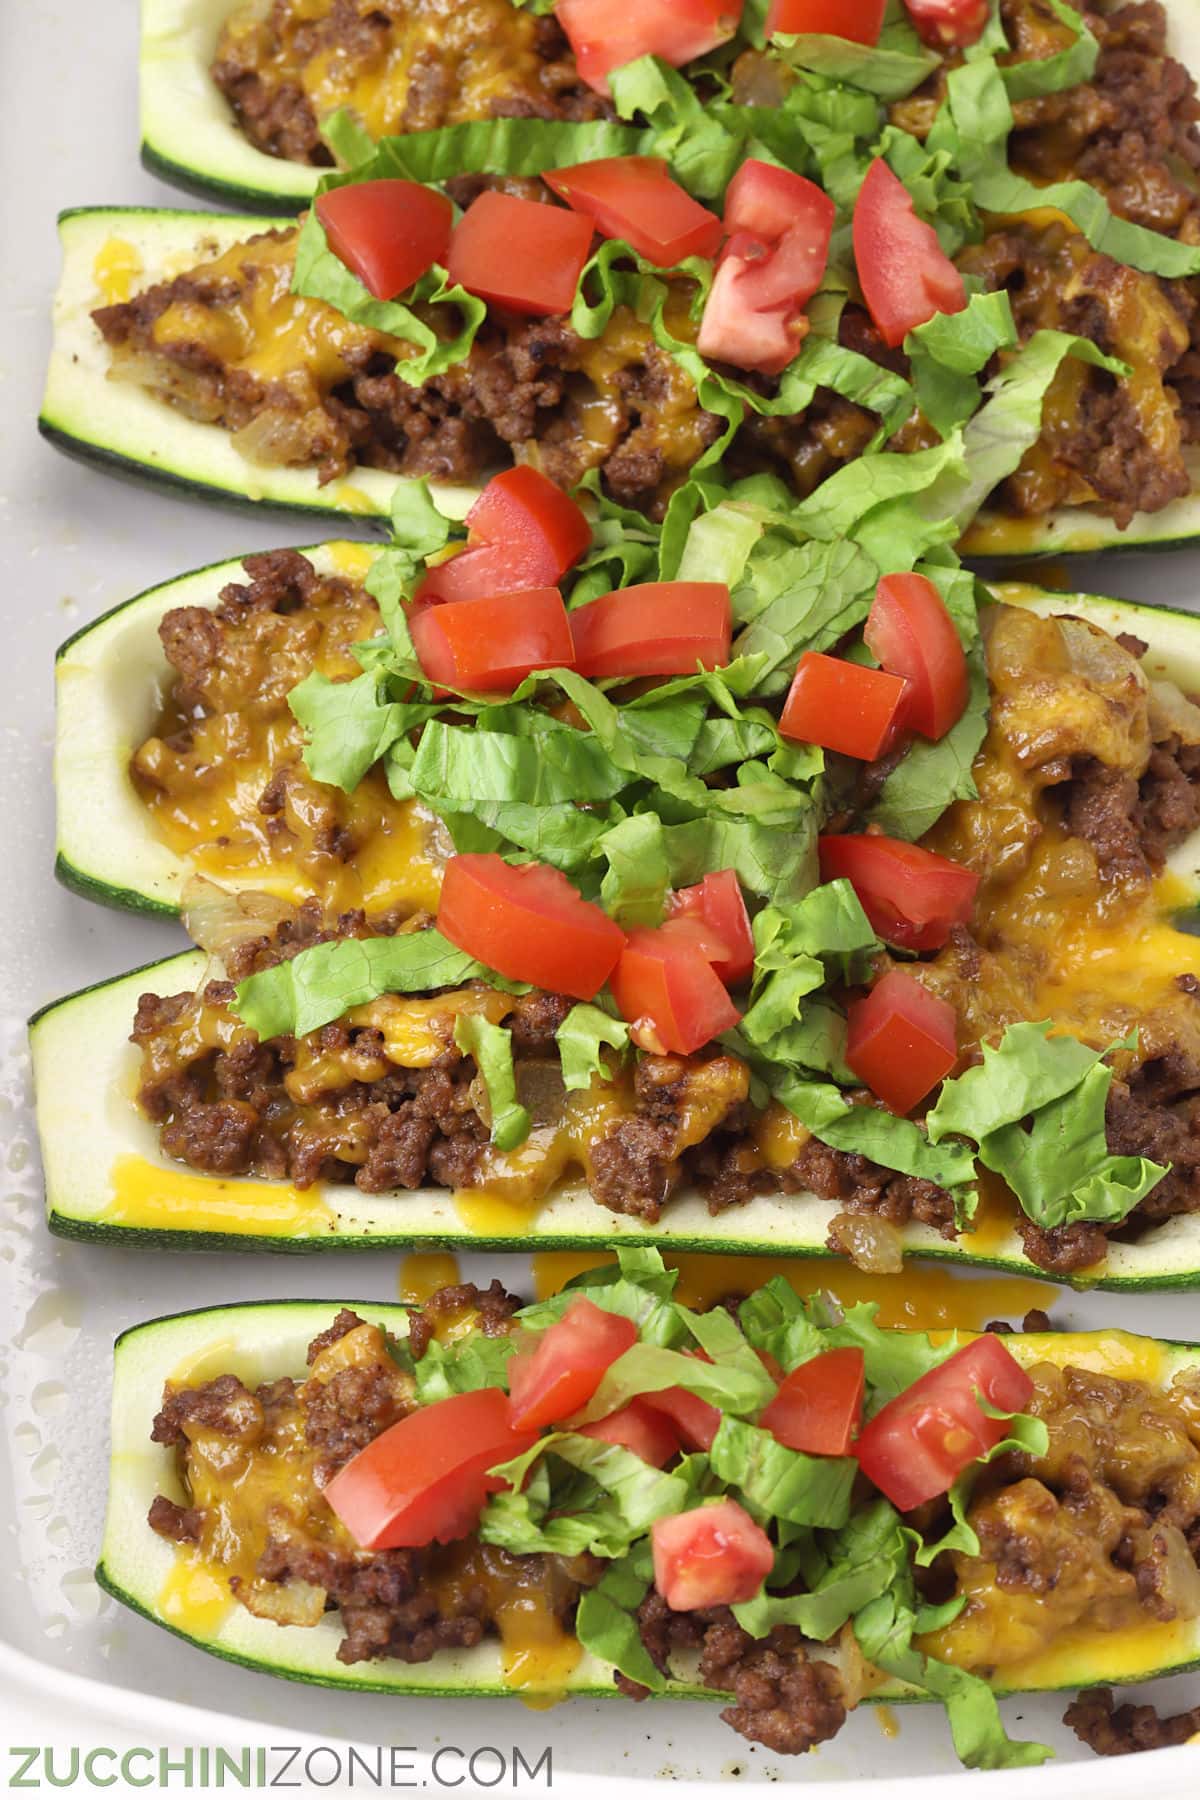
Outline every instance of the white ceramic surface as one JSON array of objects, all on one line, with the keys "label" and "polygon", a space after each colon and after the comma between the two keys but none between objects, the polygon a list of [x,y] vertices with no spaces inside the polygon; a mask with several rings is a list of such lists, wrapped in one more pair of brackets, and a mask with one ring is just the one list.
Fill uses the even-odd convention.
[{"label": "white ceramic surface", "polygon": [[[5,1343],[0,1371],[0,1746],[59,1740],[94,1744],[299,1742],[299,1735],[418,1745],[522,1745],[532,1761],[550,1744],[558,1791],[634,1794],[657,1775],[693,1783],[791,1781],[828,1800],[888,1800],[958,1800],[959,1795],[1112,1796],[1141,1780],[1167,1800],[1200,1788],[1200,1751],[1161,1752],[1150,1765],[1096,1764],[1055,1722],[1062,1703],[1010,1702],[1005,1713],[1023,1735],[1048,1735],[1067,1759],[1040,1773],[974,1778],[959,1774],[939,1710],[907,1710],[897,1739],[885,1739],[869,1708],[816,1756],[786,1763],[744,1744],[719,1723],[715,1708],[586,1703],[535,1715],[514,1702],[401,1704],[370,1696],[322,1694],[242,1673],[208,1659],[103,1599],[90,1581],[103,1510],[110,1346],[115,1332],[139,1318],[222,1299],[289,1295],[394,1298],[397,1259],[175,1258],[56,1243],[45,1234],[26,1083],[23,1017],[53,996],[183,947],[179,928],[104,912],[56,887],[52,877],[52,650],[76,625],[156,581],[222,556],[304,539],[305,524],[194,505],[70,464],[34,435],[56,268],[55,209],[102,202],[187,204],[138,169],[135,0],[0,2],[0,65],[7,79],[0,129],[5,254],[0,262],[0,572],[4,878],[0,886],[0,1266]],[[1078,566],[1078,585],[1187,606],[1200,595],[1200,552]],[[1197,1298],[1066,1297],[1055,1316],[1080,1326],[1110,1322],[1181,1337],[1200,1336]],[[1183,1679],[1160,1697],[1179,1706],[1200,1700],[1200,1682]],[[499,1271],[520,1287],[522,1269]]]}]

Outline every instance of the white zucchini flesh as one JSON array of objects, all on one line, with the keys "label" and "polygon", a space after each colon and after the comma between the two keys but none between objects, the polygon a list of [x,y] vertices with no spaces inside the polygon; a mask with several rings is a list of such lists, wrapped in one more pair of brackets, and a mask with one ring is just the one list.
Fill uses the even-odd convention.
[{"label": "white zucchini flesh", "polygon": [[[341,1633],[334,1614],[311,1628],[281,1627],[234,1604],[217,1624],[190,1630],[176,1603],[167,1614],[163,1598],[173,1575],[190,1554],[155,1534],[145,1522],[149,1506],[158,1493],[183,1500],[172,1450],[149,1442],[150,1427],[167,1379],[198,1382],[232,1371],[250,1386],[304,1370],[306,1344],[327,1325],[342,1303],[301,1301],[249,1304],[176,1315],[135,1327],[118,1338],[115,1355],[108,1509],[97,1578],[106,1590],[142,1615],[216,1655],[289,1679],[360,1690],[466,1697],[507,1696],[500,1645],[487,1640],[472,1651],[440,1654],[426,1665],[383,1661],[346,1666],[335,1659]],[[1111,1374],[1138,1372],[1165,1390],[1179,1372],[1200,1367],[1200,1347],[1155,1342],[1112,1331],[1086,1334],[1050,1333],[1006,1340],[1026,1367],[1046,1359]],[[1122,1634],[1100,1635],[1084,1645],[1073,1641],[1038,1682],[1041,1691],[1147,1679],[1181,1672],[1200,1661],[1200,1620],[1178,1630],[1145,1636],[1147,1665],[1132,1668]],[[616,1697],[610,1665],[586,1654],[565,1683],[571,1694]],[[358,1314],[402,1337],[408,1331],[404,1307],[356,1303]],[[668,1698],[718,1698],[696,1682],[672,1682]],[[890,1682],[867,1696],[873,1701],[918,1700],[913,1692]],[[1001,1694],[1028,1691],[1016,1674],[993,1683]]]},{"label": "white zucchini flesh", "polygon": [[[234,557],[158,586],[122,604],[66,641],[56,656],[56,732],[54,766],[57,817],[57,872],[66,885],[101,903],[153,913],[177,914],[184,885],[195,870],[188,860],[175,854],[153,831],[149,812],[131,781],[130,756],[152,732],[174,674],[163,653],[157,630],[164,615],[177,606],[215,606],[222,587],[246,580],[242,559]],[[372,551],[361,543],[331,542],[301,550],[320,574],[364,573]],[[245,877],[245,886],[264,887],[262,872]]]},{"label": "white zucchini flesh", "polygon": [[[97,270],[97,259],[114,241],[137,260],[136,291],[170,278],[265,230],[290,227],[295,219],[136,208],[87,208],[63,214],[59,222],[64,261],[53,312],[53,342],[39,422],[43,434],[67,452],[203,494],[249,504],[263,504],[345,520],[386,519],[393,494],[407,479],[375,468],[355,468],[349,477],[321,485],[314,468],[261,466],[243,457],[226,429],[188,417],[133,381],[110,379],[111,355],[90,314],[107,301]],[[434,483],[431,488],[443,513],[462,519],[476,496],[476,488]]]},{"label": "white zucchini flesh", "polygon": [[[151,731],[171,674],[156,633],[163,615],[178,605],[215,605],[222,586],[244,579],[241,559],[234,558],[165,583],[123,604],[72,637],[58,652],[55,767],[58,872],[67,885],[102,903],[150,912],[177,913],[182,889],[193,870],[190,863],[169,850],[158,837],[129,776],[129,756]],[[1040,610],[1086,616],[1110,632],[1131,631],[1151,644],[1145,664],[1152,677],[1171,677],[1186,693],[1200,693],[1200,616],[1079,594],[1049,594],[1023,584],[1005,583],[994,587],[998,599]],[[302,550],[321,573],[361,566],[365,546],[333,542]],[[1177,850],[1172,866],[1200,890],[1200,843]],[[242,885],[262,887],[262,876],[247,875]]]}]

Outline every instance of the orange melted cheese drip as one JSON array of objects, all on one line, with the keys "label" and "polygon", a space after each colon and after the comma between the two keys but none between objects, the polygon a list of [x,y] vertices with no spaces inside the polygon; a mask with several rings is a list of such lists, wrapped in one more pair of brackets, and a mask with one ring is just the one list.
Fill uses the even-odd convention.
[{"label": "orange melted cheese drip", "polygon": [[[151,736],[133,758],[132,778],[160,840],[201,874],[220,884],[245,885],[293,902],[315,894],[335,913],[361,907],[371,914],[436,910],[444,865],[440,829],[432,813],[417,800],[396,801],[378,764],[349,794],[311,779],[303,765],[304,731],[287,704],[289,688],[309,673],[346,681],[361,672],[350,647],[377,634],[380,619],[374,601],[357,582],[366,572],[372,553],[363,546],[340,545],[333,556],[344,579],[321,586],[310,603],[295,613],[257,615],[251,624],[232,628],[229,710],[214,705],[198,717],[182,711],[172,692]],[[281,807],[270,815],[261,810],[260,799],[281,769],[289,774]]]}]

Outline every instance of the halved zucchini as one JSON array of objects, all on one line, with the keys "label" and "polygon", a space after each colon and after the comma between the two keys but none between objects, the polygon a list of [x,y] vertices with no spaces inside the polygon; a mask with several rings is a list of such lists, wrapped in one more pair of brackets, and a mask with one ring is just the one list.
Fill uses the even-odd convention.
[{"label": "halved zucchini", "polygon": [[[90,316],[96,307],[168,278],[262,230],[289,226],[293,220],[146,208],[90,207],[60,214],[63,266],[54,306],[54,337],[39,422],[41,434],[65,452],[120,473],[148,478],[201,497],[218,497],[240,505],[266,505],[343,520],[384,520],[401,476],[370,468],[355,468],[349,477],[320,485],[315,468],[258,466],[242,455],[225,428],[188,417],[133,382],[109,379],[109,353]],[[1200,453],[1193,454],[1194,493],[1155,513],[1138,514],[1123,532],[1102,515],[1078,507],[1031,521],[984,510],[965,537],[963,549],[976,556],[1028,557],[1093,551],[1103,548],[1167,548],[1200,536]],[[448,517],[465,517],[478,488],[432,484],[439,504]]]},{"label": "halved zucchini", "polygon": [[[652,1226],[612,1212],[593,1199],[583,1181],[564,1182],[536,1212],[489,1204],[468,1193],[461,1208],[450,1190],[432,1189],[368,1195],[349,1183],[331,1183],[304,1191],[251,1177],[215,1177],[171,1162],[159,1149],[156,1129],[134,1104],[138,1060],[128,1040],[138,998],[147,989],[164,995],[195,988],[219,970],[203,952],[193,950],[92,987],[42,1009],[30,1026],[49,1227],[58,1236],[158,1248],[313,1251],[446,1246],[494,1251],[604,1249],[632,1239],[678,1252],[828,1257],[827,1235],[840,1204],[810,1195],[764,1195],[712,1217],[701,1194],[684,1190],[673,1198]],[[1174,1217],[1151,1230],[1136,1244],[1113,1241],[1105,1264],[1080,1272],[1080,1285],[1118,1289],[1200,1287],[1200,1215]],[[1002,1269],[1045,1280],[1058,1279],[1026,1258],[1015,1227],[1002,1222],[951,1245],[931,1227],[910,1223],[900,1232],[904,1254],[967,1266]]]},{"label": "halved zucchini", "polygon": [[[225,429],[187,417],[133,382],[109,379],[109,352],[90,315],[94,308],[171,277],[261,231],[291,226],[295,220],[140,208],[81,208],[60,215],[63,267],[54,307],[54,339],[38,426],[44,436],[66,452],[124,473],[145,476],[174,487],[247,505],[263,504],[340,519],[385,520],[396,488],[405,478],[377,469],[355,468],[351,479],[319,484],[316,469],[257,465],[244,458]],[[464,517],[477,490],[433,483],[439,506],[449,517]]]},{"label": "halved zucchini", "polygon": [[[160,1405],[164,1379],[207,1379],[230,1370],[252,1385],[303,1369],[306,1345],[338,1309],[338,1302],[293,1301],[229,1306],[161,1318],[123,1333],[116,1344],[108,1510],[97,1580],[105,1590],[143,1616],[218,1657],[288,1679],[345,1689],[460,1697],[509,1695],[499,1643],[486,1641],[472,1651],[440,1654],[429,1663],[366,1662],[347,1667],[335,1658],[341,1632],[330,1616],[312,1628],[281,1627],[231,1603],[227,1610],[209,1601],[188,1615],[188,1556],[147,1527],[146,1512],[157,1493],[180,1498],[172,1452],[149,1441],[150,1422]],[[1040,1658],[1035,1691],[1015,1671],[993,1683],[999,1693],[1053,1691],[1102,1683],[1138,1681],[1182,1672],[1200,1663],[1200,1622],[1140,1627],[1134,1656],[1125,1633],[1097,1634],[1095,1641]],[[1179,1372],[1200,1367],[1200,1347],[1135,1338],[1112,1331],[1077,1335],[1058,1333],[1009,1338],[1008,1343],[1027,1364],[1044,1359],[1117,1375],[1136,1374],[1165,1390]],[[569,1694],[616,1697],[610,1665],[586,1655],[565,1682]],[[359,1314],[401,1336],[407,1331],[404,1307],[357,1303]],[[867,1695],[873,1702],[915,1700],[922,1697],[892,1681]],[[666,1691],[669,1698],[718,1698],[697,1683],[677,1679]]]},{"label": "halved zucchini", "polygon": [[[164,613],[181,605],[215,605],[220,587],[243,576],[239,558],[194,572],[140,594],[75,634],[59,649],[56,665],[58,697],[55,775],[57,802],[57,873],[65,884],[87,897],[112,906],[159,914],[178,913],[181,891],[193,868],[155,836],[149,814],[134,789],[128,772],[131,753],[152,729],[162,690],[170,675],[156,632]],[[1200,615],[1086,595],[1049,594],[1021,583],[997,584],[996,595],[1009,603],[1086,616],[1110,632],[1133,632],[1151,644],[1146,664],[1153,676],[1171,676],[1186,693],[1200,692]],[[363,553],[363,546],[332,542],[302,551],[322,573]],[[1173,858],[1175,868],[1200,890],[1199,845]]]},{"label": "halved zucchini", "polygon": [[324,170],[269,155],[252,145],[239,128],[230,105],[209,74],[222,27],[236,0],[142,0],[139,68],[142,161],[151,172],[183,188],[231,202],[265,208],[302,206],[310,199]]}]

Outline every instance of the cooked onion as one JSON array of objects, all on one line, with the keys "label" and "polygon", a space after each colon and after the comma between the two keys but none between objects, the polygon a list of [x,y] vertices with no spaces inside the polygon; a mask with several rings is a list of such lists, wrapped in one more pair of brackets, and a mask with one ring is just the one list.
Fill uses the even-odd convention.
[{"label": "cooked onion", "polygon": [[262,1581],[245,1582],[239,1587],[238,1598],[248,1611],[255,1616],[273,1621],[277,1624],[313,1627],[320,1622],[326,1609],[327,1594],[325,1589],[302,1581],[291,1580],[274,1586]]},{"label": "cooked onion", "polygon": [[866,1272],[876,1274],[895,1274],[903,1269],[903,1260],[900,1235],[893,1225],[869,1213],[851,1213],[842,1211],[835,1215],[829,1226],[828,1247],[846,1256],[857,1267]]},{"label": "cooked onion", "polygon": [[231,893],[203,877],[193,875],[186,884],[182,896],[182,923],[199,948],[222,958],[243,943],[261,937],[292,916],[295,910],[290,903],[264,893],[249,890]]}]

